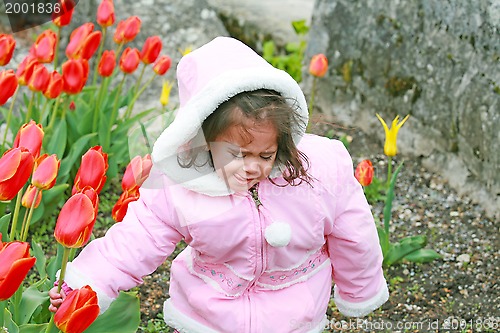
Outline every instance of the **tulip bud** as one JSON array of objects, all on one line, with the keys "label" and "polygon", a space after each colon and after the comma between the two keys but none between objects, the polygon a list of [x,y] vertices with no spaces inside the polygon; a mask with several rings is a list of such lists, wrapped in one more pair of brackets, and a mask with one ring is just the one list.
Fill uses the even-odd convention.
[{"label": "tulip bud", "polygon": [[165,55],[159,57],[153,67],[154,72],[159,75],[163,75],[167,72],[171,65],[171,60],[169,56]]},{"label": "tulip bud", "polygon": [[53,187],[56,181],[57,176],[60,165],[60,160],[57,159],[57,155],[54,154],[50,155],[44,154],[38,158],[35,162],[34,172],[32,178],[32,184],[38,188],[43,190],[47,190]]},{"label": "tulip bud", "polygon": [[33,72],[35,65],[39,63],[38,62],[36,58],[32,55],[28,54],[19,65],[17,70],[16,75],[18,78],[18,83],[21,85],[27,85],[27,84],[30,79]]},{"label": "tulip bud", "polygon": [[35,263],[36,258],[30,257],[29,250],[29,243],[16,241],[4,243],[1,240],[1,232],[0,234],[0,264],[1,262],[0,271],[0,301],[4,301],[8,299],[16,292],[28,273]]},{"label": "tulip bud", "polygon": [[116,63],[116,59],[115,52],[112,50],[105,50],[102,55],[100,61],[98,65],[98,70],[99,74],[103,77],[107,77],[111,76],[114,70]]},{"label": "tulip bud", "polygon": [[69,105],[69,109],[70,111],[74,111],[76,108],[75,102],[73,101],[71,101]]},{"label": "tulip bud", "polygon": [[82,156],[81,163],[76,176],[72,192],[74,194],[87,186],[89,186],[94,189],[98,193],[100,193],[106,181],[106,172],[108,168],[108,155],[102,152],[102,146],[95,146],[90,149]]},{"label": "tulip bud", "polygon": [[80,92],[84,87],[88,77],[89,71],[89,66],[87,60],[83,59],[71,59],[67,61],[62,65],[63,91],[69,94],[76,94]]},{"label": "tulip bud", "polygon": [[97,295],[91,288],[90,286],[86,285],[80,289],[76,289],[70,292],[59,308],[54,317],[54,322],[57,327],[60,330],[65,333],[82,333],[93,323],[98,316],[100,311]]},{"label": "tulip bud", "polygon": [[369,160],[364,160],[358,164],[355,170],[355,177],[359,182],[362,186],[366,186],[370,185],[373,179],[374,171],[374,169],[371,161]]},{"label": "tulip bud", "polygon": [[128,207],[129,203],[134,202],[132,201],[137,201],[140,197],[138,188],[136,189],[131,191],[127,191],[123,192],[118,200],[113,207],[112,212],[112,218],[117,222],[121,222],[126,214]]},{"label": "tulip bud", "polygon": [[33,45],[30,50],[30,54],[34,56],[40,63],[49,63],[53,61],[55,54],[55,50],[57,42],[57,37],[56,33],[49,29],[41,33],[38,37]]},{"label": "tulip bud", "polygon": [[324,54],[318,54],[313,56],[310,63],[309,70],[310,74],[317,77],[324,77],[328,69],[328,60]]},{"label": "tulip bud", "polygon": [[153,63],[157,59],[162,48],[162,43],[161,39],[157,36],[151,36],[146,39],[146,40],[141,51],[140,56],[141,61],[145,64],[149,64]]},{"label": "tulip bud", "polygon": [[82,59],[89,60],[93,55],[96,51],[99,46],[102,35],[101,31],[94,31],[94,24],[87,22],[76,29],[71,33],[70,37],[70,41],[66,48],[66,54],[69,59]]},{"label": "tulip bud", "polygon": [[148,177],[152,166],[151,156],[148,154],[143,158],[140,156],[136,156],[131,160],[126,169],[122,181],[122,189],[125,191],[129,191],[137,189],[141,186]]},{"label": "tulip bud", "polygon": [[46,98],[52,99],[56,98],[61,94],[63,87],[63,81],[62,77],[57,71],[53,71],[50,75],[49,77],[49,81],[46,89],[43,93]]},{"label": "tulip bud", "polygon": [[26,190],[22,197],[21,203],[23,207],[30,208],[31,208],[35,199],[35,194],[36,196],[36,201],[33,207],[33,208],[37,208],[39,205],[41,201],[42,197],[42,191],[38,190],[36,186],[30,184]]},{"label": "tulip bud", "polygon": [[15,137],[13,145],[14,148],[23,147],[29,150],[32,155],[34,159],[38,158],[41,149],[44,132],[41,124],[37,124],[32,119],[29,123],[22,125]]},{"label": "tulip bud", "polygon": [[399,119],[399,115],[394,118],[390,130],[387,125],[383,119],[377,114],[376,115],[377,117],[382,124],[385,132],[384,155],[391,157],[397,155],[397,137],[399,130],[410,116],[408,115],[398,124]]},{"label": "tulip bud", "polygon": [[131,48],[129,47],[124,50],[119,63],[120,68],[124,73],[129,74],[133,73],[137,68],[140,62],[140,56],[139,51],[135,48]]},{"label": "tulip bud", "polygon": [[74,1],[70,0],[59,0],[58,2],[60,10],[57,14],[55,11],[52,14],[52,20],[55,25],[59,27],[61,27],[69,25],[71,21],[74,10],[75,5]]},{"label": "tulip bud", "polygon": [[13,96],[15,92],[18,87],[18,80],[14,72],[11,68],[10,70],[5,70],[0,73],[0,105],[5,104],[9,99],[9,98]]},{"label": "tulip bud", "polygon": [[108,27],[114,24],[115,20],[115,12],[114,5],[112,0],[103,0],[98,7],[97,12],[97,23],[102,27]]},{"label": "tulip bud", "polygon": [[163,83],[161,96],[160,99],[160,103],[164,106],[166,106],[168,104],[171,90],[173,85],[171,82],[168,81]]},{"label": "tulip bud", "polygon": [[29,151],[25,148],[12,148],[7,150],[0,159],[0,201],[7,201],[12,200],[23,187],[30,177],[33,167],[34,161],[33,157]]},{"label": "tulip bud", "polygon": [[36,92],[41,92],[45,91],[48,85],[50,76],[48,69],[42,64],[40,63],[35,65],[33,69],[33,73],[30,78],[28,84],[29,89]]},{"label": "tulip bud", "polygon": [[124,20],[119,22],[113,38],[117,44],[126,43],[132,41],[137,35],[140,31],[141,25],[141,20],[136,16],[132,16]]},{"label": "tulip bud", "polygon": [[81,191],[76,193],[69,198],[63,206],[59,214],[55,227],[54,236],[59,243],[64,246],[70,248],[79,248],[83,246],[89,241],[95,222],[97,216],[98,202],[98,195],[96,191],[90,187],[86,187]]},{"label": "tulip bud", "polygon": [[16,42],[12,35],[8,34],[0,34],[0,66],[4,66],[8,64],[10,61],[13,55],[14,49],[15,51]]}]

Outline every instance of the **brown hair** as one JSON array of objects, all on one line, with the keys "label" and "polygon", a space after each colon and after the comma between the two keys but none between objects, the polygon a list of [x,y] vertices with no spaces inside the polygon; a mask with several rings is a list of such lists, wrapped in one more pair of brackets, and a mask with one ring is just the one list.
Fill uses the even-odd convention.
[{"label": "brown hair", "polygon": [[[230,127],[234,125],[240,126],[242,130],[242,136],[250,142],[253,138],[244,125],[244,121],[250,119],[256,122],[270,122],[275,128],[278,134],[277,140],[278,148],[275,163],[285,169],[283,176],[287,183],[293,186],[298,185],[303,181],[310,184],[312,179],[307,172],[309,162],[306,155],[298,150],[293,140],[294,135],[298,133],[300,128],[306,128],[305,120],[299,113],[297,103],[293,99],[289,104],[285,98],[275,91],[264,89],[244,92],[238,94],[221,104],[202,124],[202,130],[206,142],[214,142],[217,136],[225,131]],[[213,166],[211,159],[199,165],[195,162],[199,153],[205,148],[196,148],[188,151],[182,159],[177,158],[181,167],[201,166],[208,162]]]}]

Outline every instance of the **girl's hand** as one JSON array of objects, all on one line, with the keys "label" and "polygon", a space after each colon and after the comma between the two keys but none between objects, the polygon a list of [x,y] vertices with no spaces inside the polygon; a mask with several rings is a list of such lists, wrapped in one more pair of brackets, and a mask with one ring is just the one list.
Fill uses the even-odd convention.
[{"label": "girl's hand", "polygon": [[66,294],[62,288],[59,294],[57,291],[58,287],[56,286],[49,291],[50,303],[51,303],[48,309],[50,311],[55,313],[66,297]]}]

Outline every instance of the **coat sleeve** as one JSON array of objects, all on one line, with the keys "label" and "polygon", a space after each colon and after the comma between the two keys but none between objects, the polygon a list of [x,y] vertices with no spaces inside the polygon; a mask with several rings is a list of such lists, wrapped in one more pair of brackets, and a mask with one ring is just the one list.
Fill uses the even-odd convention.
[{"label": "coat sleeve", "polygon": [[350,155],[341,142],[331,140],[331,146],[333,150],[329,156],[335,160],[336,167],[330,169],[328,191],[333,203],[330,217],[325,228],[329,253],[332,264],[334,283],[334,300],[340,312],[347,316],[361,317],[366,315],[385,303],[389,296],[387,285],[383,274],[382,265],[383,258],[374,219],[361,186],[354,176],[353,165]]},{"label": "coat sleeve", "polygon": [[89,243],[75,259],[68,266],[65,281],[72,289],[80,288],[89,284],[97,294],[102,313],[107,309],[120,290],[127,290],[143,282],[142,277],[150,274],[156,270],[174,250],[178,242],[186,236],[186,228],[175,224],[173,213],[168,201],[168,189],[165,185],[163,176],[152,170],[150,176],[140,189],[140,198],[136,201],[129,204],[127,213],[122,222],[117,223],[108,230],[105,236]]}]

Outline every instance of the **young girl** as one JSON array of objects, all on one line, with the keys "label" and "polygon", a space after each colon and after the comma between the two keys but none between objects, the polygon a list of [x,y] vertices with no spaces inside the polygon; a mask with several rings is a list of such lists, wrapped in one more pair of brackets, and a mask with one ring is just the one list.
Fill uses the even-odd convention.
[{"label": "young girl", "polygon": [[[164,317],[167,324],[181,332],[321,332],[327,323],[326,312],[334,282],[334,297],[338,310],[348,316],[364,316],[383,304],[389,296],[381,265],[382,256],[374,221],[361,187],[353,175],[352,161],[345,147],[338,141],[305,133],[308,114],[306,101],[298,84],[285,72],[274,68],[244,44],[232,38],[219,37],[182,58],[177,69],[181,105],[172,124],[163,132],[155,143],[152,155],[154,166],[148,179],[142,186],[139,200],[130,204],[124,220],[110,228],[105,237],[92,241],[68,267],[65,280],[67,290],[89,285],[97,292],[101,311],[105,310],[121,290],[127,290],[141,283],[143,276],[150,274],[171,254],[179,241],[184,240],[189,246],[172,262],[169,296],[164,305]],[[62,296],[53,289],[50,293],[53,312],[61,304]]]}]

